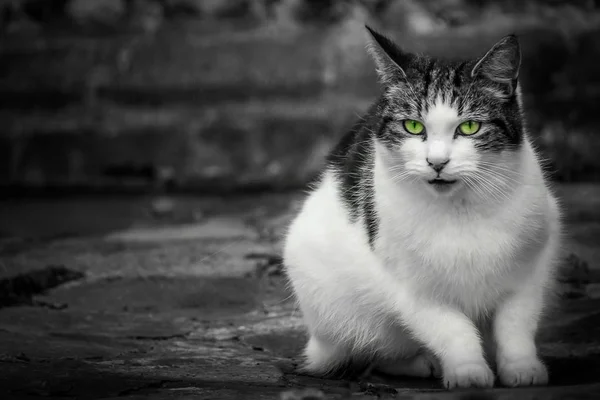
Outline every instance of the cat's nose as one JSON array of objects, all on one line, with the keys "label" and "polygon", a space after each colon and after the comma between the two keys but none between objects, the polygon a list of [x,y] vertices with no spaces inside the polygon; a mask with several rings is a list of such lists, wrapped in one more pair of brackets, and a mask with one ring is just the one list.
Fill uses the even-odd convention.
[{"label": "cat's nose", "polygon": [[432,159],[428,158],[425,160],[429,163],[428,164],[434,171],[438,173],[442,171],[445,166],[447,165],[450,160],[446,158],[444,159]]}]

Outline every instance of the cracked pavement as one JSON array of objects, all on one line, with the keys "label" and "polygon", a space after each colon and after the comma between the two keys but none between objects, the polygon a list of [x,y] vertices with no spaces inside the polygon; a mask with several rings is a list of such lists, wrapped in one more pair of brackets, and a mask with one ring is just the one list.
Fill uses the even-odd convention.
[{"label": "cracked pavement", "polygon": [[302,194],[271,194],[243,197],[136,196],[100,198],[6,200],[0,208],[0,399],[66,398],[104,399],[117,398],[135,399],[206,398],[233,399],[324,398],[477,399],[546,399],[599,398],[600,386],[600,186],[574,185],[558,187],[566,210],[570,241],[561,285],[563,300],[560,307],[549,315],[539,337],[541,351],[551,370],[551,387],[445,392],[436,380],[406,380],[377,376],[353,380],[327,380],[296,374],[297,355],[305,339],[300,316],[286,287],[279,256],[282,234]]}]

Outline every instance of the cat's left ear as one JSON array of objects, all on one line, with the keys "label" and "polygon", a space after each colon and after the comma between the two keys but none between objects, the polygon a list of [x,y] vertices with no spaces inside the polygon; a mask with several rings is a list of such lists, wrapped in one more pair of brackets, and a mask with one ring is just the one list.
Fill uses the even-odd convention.
[{"label": "cat's left ear", "polygon": [[394,41],[366,25],[365,26],[373,40],[368,46],[368,50],[375,62],[380,81],[385,84],[393,84],[407,78],[406,70],[411,64],[415,57],[410,53],[403,51]]},{"label": "cat's left ear", "polygon": [[471,75],[473,77],[482,76],[497,84],[502,91],[502,94],[507,97],[511,97],[515,93],[518,79],[521,62],[521,52],[519,42],[515,35],[508,35],[503,38],[494,45],[476,64],[472,70]]}]

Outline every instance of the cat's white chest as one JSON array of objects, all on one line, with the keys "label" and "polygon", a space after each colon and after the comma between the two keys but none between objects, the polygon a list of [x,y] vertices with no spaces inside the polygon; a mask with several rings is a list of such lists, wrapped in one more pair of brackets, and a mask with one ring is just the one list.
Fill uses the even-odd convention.
[{"label": "cat's white chest", "polygon": [[408,280],[419,295],[438,301],[454,304],[465,312],[474,316],[491,310],[507,291],[512,287],[522,271],[523,247],[520,243],[519,231],[509,219],[481,219],[449,215],[445,212],[438,215],[431,211],[427,214],[408,209],[382,219],[380,237],[376,250],[381,259],[386,261],[386,266],[398,280]]}]

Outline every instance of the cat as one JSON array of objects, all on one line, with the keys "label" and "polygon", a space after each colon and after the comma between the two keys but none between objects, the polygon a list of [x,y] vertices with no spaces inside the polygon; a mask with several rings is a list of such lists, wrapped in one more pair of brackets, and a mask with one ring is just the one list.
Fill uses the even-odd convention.
[{"label": "cat", "polygon": [[286,232],[283,254],[286,273],[310,337],[303,351],[302,371],[315,375],[327,375],[365,362],[384,374],[441,378],[446,388],[493,387],[497,376],[501,384],[510,387],[548,384],[548,371],[538,354],[535,338],[541,316],[551,299],[561,252],[562,236],[561,211],[525,125],[519,80],[521,49],[516,35],[505,36],[480,58],[472,60],[444,60],[405,51],[391,39],[367,26],[371,39],[370,49],[383,88],[381,96],[329,154],[326,166]]}]

